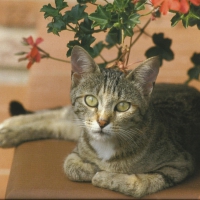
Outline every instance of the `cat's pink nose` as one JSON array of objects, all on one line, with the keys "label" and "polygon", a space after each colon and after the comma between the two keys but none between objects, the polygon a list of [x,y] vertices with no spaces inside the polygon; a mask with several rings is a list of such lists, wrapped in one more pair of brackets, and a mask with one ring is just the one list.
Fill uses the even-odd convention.
[{"label": "cat's pink nose", "polygon": [[107,125],[108,125],[108,121],[106,120],[102,120],[100,119],[97,121],[100,127],[103,128]]}]

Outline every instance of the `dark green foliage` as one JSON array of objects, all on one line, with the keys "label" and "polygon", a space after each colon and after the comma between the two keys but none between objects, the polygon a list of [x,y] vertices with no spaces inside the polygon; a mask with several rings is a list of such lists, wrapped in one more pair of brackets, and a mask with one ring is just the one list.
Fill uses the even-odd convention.
[{"label": "dark green foliage", "polygon": [[107,8],[100,5],[98,5],[97,8],[96,12],[91,14],[90,13],[89,19],[93,21],[94,22],[92,26],[92,28],[97,27],[95,26],[99,26],[102,30],[109,27],[110,17],[111,19],[111,13],[105,9]]},{"label": "dark green foliage", "polygon": [[45,5],[44,4],[43,8],[39,11],[44,12],[44,16],[45,18],[49,17],[53,17],[52,22],[51,22],[47,25],[49,34],[51,32],[57,35],[59,35],[59,32],[66,29],[66,25],[63,19],[63,17],[60,11],[69,6],[68,5],[68,4],[62,0],[56,0],[55,3],[56,7],[52,7],[51,4]]},{"label": "dark green foliage", "polygon": [[[101,54],[104,48],[110,49],[110,48],[114,47],[118,49],[116,60],[120,60],[123,52],[124,39],[129,38],[130,40],[130,44],[129,48],[131,48],[143,33],[149,36],[144,30],[150,21],[146,23],[143,27],[138,29],[140,33],[134,37],[135,30],[134,28],[140,24],[140,19],[142,16],[137,12],[145,9],[145,6],[150,3],[146,0],[113,0],[111,3],[106,0],[102,0],[102,2],[96,2],[96,0],[77,0],[76,5],[71,8],[66,10],[68,4],[63,0],[55,0],[55,5],[47,4],[39,11],[44,12],[44,18],[51,17],[51,22],[47,24],[48,32],[58,35],[61,31],[65,30],[74,32],[74,39],[70,40],[67,45],[67,57],[71,56],[72,48],[76,45],[80,45],[94,58],[100,56],[103,61],[99,66],[104,68],[108,64],[113,62],[113,60],[108,61],[103,58]],[[148,49],[145,53],[146,57],[150,57],[160,55],[161,66],[163,59],[169,61],[174,60],[174,54],[171,48],[172,39],[164,38],[164,33],[162,33],[152,35],[154,46]],[[190,9],[188,13],[184,14],[177,12],[171,20],[171,25],[174,26],[181,20],[185,28],[196,25],[199,30],[200,28],[200,7],[190,4]],[[195,79],[199,80],[200,64],[193,61],[200,57],[199,53],[193,55],[192,60],[195,66],[188,71],[189,80]],[[93,35],[99,32],[103,32],[107,33],[104,41],[101,41],[94,44],[97,35]],[[88,4],[93,4],[97,9],[91,13],[87,13],[86,9]],[[158,9],[146,14],[151,14],[154,18],[158,18],[161,14]]]},{"label": "dark green foliage", "polygon": [[[138,2],[134,5],[130,0],[116,0],[112,3],[108,3],[105,5],[97,5],[96,11],[89,15],[85,10],[87,6],[86,4],[89,3],[95,4],[96,0],[78,0],[76,5],[69,10],[65,12],[62,11],[69,5],[63,0],[55,0],[55,7],[50,4],[43,6],[40,12],[44,12],[44,17],[46,18],[51,16],[52,20],[47,26],[49,34],[51,32],[57,35],[64,30],[74,31],[74,40],[71,40],[67,45],[68,49],[67,54],[68,58],[71,54],[71,51],[74,45],[80,45],[84,48],[89,52],[92,57],[97,57],[101,51],[105,48],[110,48],[116,44],[120,44],[122,40],[126,37],[132,37],[134,33],[133,29],[136,25],[140,23],[140,16],[136,11],[144,9],[145,1]],[[105,42],[101,42],[92,47],[95,38],[92,34],[102,31],[107,31],[107,34]]]},{"label": "dark green foliage", "polygon": [[94,52],[93,50],[93,58],[97,57],[101,52],[105,46],[105,44],[101,41],[96,44],[95,45],[93,48]]},{"label": "dark green foliage", "polygon": [[63,18],[65,21],[66,25],[70,23],[77,24],[79,20],[84,19],[86,17],[87,17],[88,14],[84,11],[87,6],[86,5],[82,5],[78,4],[77,5],[73,7],[70,11],[65,12],[65,16],[64,14]]},{"label": "dark green foliage", "polygon": [[189,26],[192,26],[197,25],[197,28],[200,29],[200,7],[198,6],[196,6],[192,4],[190,6],[190,11],[186,14],[176,13],[174,17],[171,20],[171,25],[174,26],[180,21],[182,21],[183,26],[186,28]]}]

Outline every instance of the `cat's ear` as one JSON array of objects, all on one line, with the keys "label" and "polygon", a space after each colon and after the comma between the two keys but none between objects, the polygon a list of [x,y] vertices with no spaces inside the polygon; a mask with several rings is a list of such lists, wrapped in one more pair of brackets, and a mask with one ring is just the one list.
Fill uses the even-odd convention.
[{"label": "cat's ear", "polygon": [[126,78],[134,82],[134,83],[139,90],[142,91],[143,95],[146,96],[150,96],[153,90],[154,84],[156,80],[157,76],[159,72],[160,64],[160,60],[158,56],[157,56],[150,58],[145,61],[139,66],[134,70],[129,73]]},{"label": "cat's ear", "polygon": [[80,75],[83,75],[85,73],[89,73],[97,71],[100,71],[98,65],[95,63],[93,59],[82,47],[78,46],[74,46],[72,50],[71,57],[72,73],[76,73]]}]

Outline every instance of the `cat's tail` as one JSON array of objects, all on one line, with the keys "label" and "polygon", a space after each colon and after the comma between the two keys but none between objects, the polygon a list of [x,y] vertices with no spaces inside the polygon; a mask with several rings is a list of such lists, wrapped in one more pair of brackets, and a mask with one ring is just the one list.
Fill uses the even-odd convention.
[{"label": "cat's tail", "polygon": [[23,114],[30,114],[35,112],[25,109],[23,105],[21,105],[23,104],[17,101],[11,101],[9,105],[9,112],[11,116],[15,116]]},{"label": "cat's tail", "polygon": [[[20,115],[31,114],[36,113],[42,111],[43,111],[45,110],[33,111],[28,110],[22,105],[23,104],[15,100],[14,100],[10,102],[9,105],[9,110],[10,116],[15,116]],[[56,107],[55,107],[47,109],[48,110],[56,110],[61,108],[64,106],[58,106]]]}]

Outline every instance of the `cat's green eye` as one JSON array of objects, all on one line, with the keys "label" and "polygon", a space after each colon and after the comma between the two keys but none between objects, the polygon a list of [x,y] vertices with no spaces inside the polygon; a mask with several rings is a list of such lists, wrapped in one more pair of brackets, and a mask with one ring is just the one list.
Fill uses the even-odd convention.
[{"label": "cat's green eye", "polygon": [[97,98],[91,95],[89,95],[85,97],[85,102],[88,106],[93,107],[97,107],[98,103],[98,102]]},{"label": "cat's green eye", "polygon": [[123,102],[118,103],[116,106],[116,110],[119,112],[123,112],[127,111],[130,107],[130,103],[128,102],[123,101]]}]

